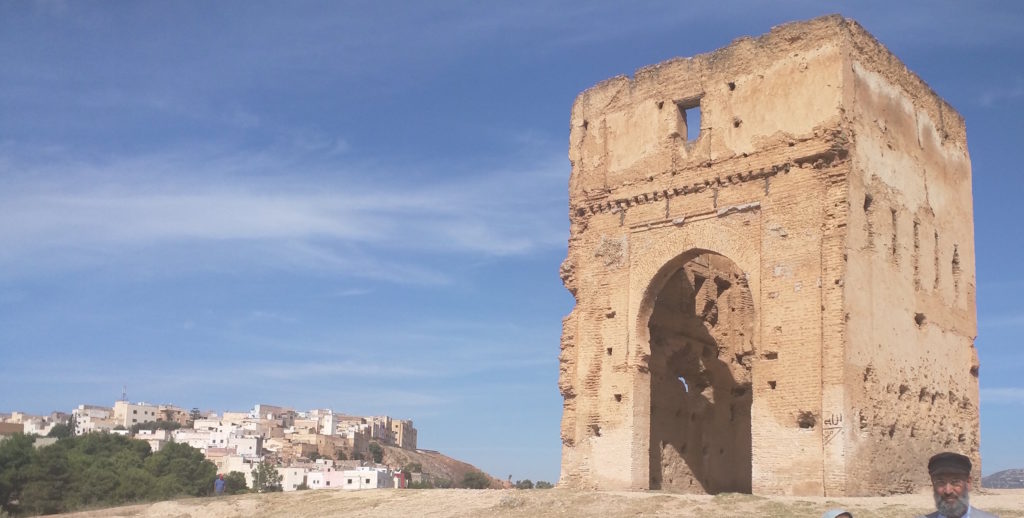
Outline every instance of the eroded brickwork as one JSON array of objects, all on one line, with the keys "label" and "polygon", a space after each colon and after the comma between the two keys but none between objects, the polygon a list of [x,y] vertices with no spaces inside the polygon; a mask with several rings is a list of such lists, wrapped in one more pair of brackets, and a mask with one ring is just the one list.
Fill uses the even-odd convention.
[{"label": "eroded brickwork", "polygon": [[928,456],[941,449],[958,450],[978,460],[978,407],[971,174],[962,118],[856,23],[837,16],[780,26],[758,39],[744,38],[714,53],[666,62],[603,82],[579,95],[572,111],[569,251],[560,273],[578,303],[563,323],[559,386],[564,398],[562,483],[574,487],[813,495],[875,494],[913,490],[927,482],[923,468]]}]

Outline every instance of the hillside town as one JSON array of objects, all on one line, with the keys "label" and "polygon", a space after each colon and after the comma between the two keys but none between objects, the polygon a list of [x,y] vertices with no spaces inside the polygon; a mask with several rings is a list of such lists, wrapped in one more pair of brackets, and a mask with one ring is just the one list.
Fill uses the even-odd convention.
[{"label": "hillside town", "polygon": [[254,487],[254,468],[264,462],[274,466],[281,477],[280,488],[284,491],[303,489],[345,489],[349,490],[403,487],[416,480],[420,473],[404,473],[399,466],[390,467],[380,464],[382,445],[411,450],[417,450],[417,432],[411,420],[392,418],[388,416],[355,416],[337,413],[330,409],[316,409],[303,412],[279,406],[256,404],[251,411],[218,413],[162,404],[134,403],[120,399],[111,407],[81,404],[70,413],[54,412],[43,417],[16,411],[0,415],[0,440],[6,435],[19,433],[38,436],[36,447],[56,442],[56,438],[48,437],[57,426],[66,426],[70,434],[108,433],[128,436],[145,441],[155,453],[170,442],[187,444],[197,449],[223,473],[240,472],[245,476],[247,487]]}]

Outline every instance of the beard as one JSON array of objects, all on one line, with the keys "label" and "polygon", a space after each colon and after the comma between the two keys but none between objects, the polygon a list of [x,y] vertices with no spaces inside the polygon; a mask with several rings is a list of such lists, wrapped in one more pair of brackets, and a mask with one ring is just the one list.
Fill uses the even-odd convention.
[{"label": "beard", "polygon": [[937,511],[942,515],[948,518],[960,518],[966,514],[969,507],[969,494],[967,489],[965,488],[962,495],[952,502],[945,501],[938,492],[934,492],[934,498]]}]

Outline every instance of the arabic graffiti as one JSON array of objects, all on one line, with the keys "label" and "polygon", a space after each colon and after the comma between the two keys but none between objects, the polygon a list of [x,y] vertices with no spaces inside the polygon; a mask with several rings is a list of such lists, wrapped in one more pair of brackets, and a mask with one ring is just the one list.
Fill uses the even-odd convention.
[{"label": "arabic graffiti", "polygon": [[824,420],[823,425],[825,427],[842,427],[843,415],[842,413],[829,413],[828,417]]},{"label": "arabic graffiti", "polygon": [[824,420],[822,426],[824,438],[824,443],[827,444],[832,441],[835,437],[839,435],[843,428],[843,413],[830,412]]}]

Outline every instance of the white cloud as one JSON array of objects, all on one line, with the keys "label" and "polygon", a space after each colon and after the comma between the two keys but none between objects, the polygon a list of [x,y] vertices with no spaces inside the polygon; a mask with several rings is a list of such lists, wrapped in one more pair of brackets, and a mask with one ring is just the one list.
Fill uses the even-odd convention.
[{"label": "white cloud", "polygon": [[365,295],[373,293],[373,290],[362,288],[351,288],[347,289],[344,289],[330,294],[331,296],[336,297],[351,297]]},{"label": "white cloud", "polygon": [[982,403],[997,405],[1016,404],[1024,405],[1024,388],[1009,387],[1003,388],[984,388],[980,389],[980,398]]},{"label": "white cloud", "polygon": [[1024,76],[1017,76],[1015,80],[1010,85],[991,87],[980,95],[979,102],[986,107],[992,107],[1006,102],[1019,100],[1024,98]]},{"label": "white cloud", "polygon": [[378,363],[362,361],[317,361],[294,363],[276,361],[271,363],[243,365],[240,370],[264,379],[301,381],[312,378],[333,377],[350,381],[358,379],[372,379],[381,380],[415,378],[436,378],[443,374],[432,368],[405,366],[393,361],[385,363]]},{"label": "white cloud", "polygon": [[[565,245],[565,179],[569,168],[560,157],[462,177],[447,176],[442,172],[419,171],[419,183],[412,183],[411,176],[358,164],[302,161],[271,153],[218,153],[205,150],[103,161],[63,156],[60,150],[48,150],[48,160],[31,160],[8,144],[0,147],[0,213],[0,264],[9,273],[31,274],[35,269],[86,269],[100,264],[179,260],[179,267],[187,267],[191,256],[207,267],[231,261],[232,268],[253,266],[324,271],[399,282],[445,283],[445,275],[424,266],[417,254],[498,256],[524,254]],[[295,144],[337,150],[343,140]],[[301,178],[289,174],[303,168]]]}]

